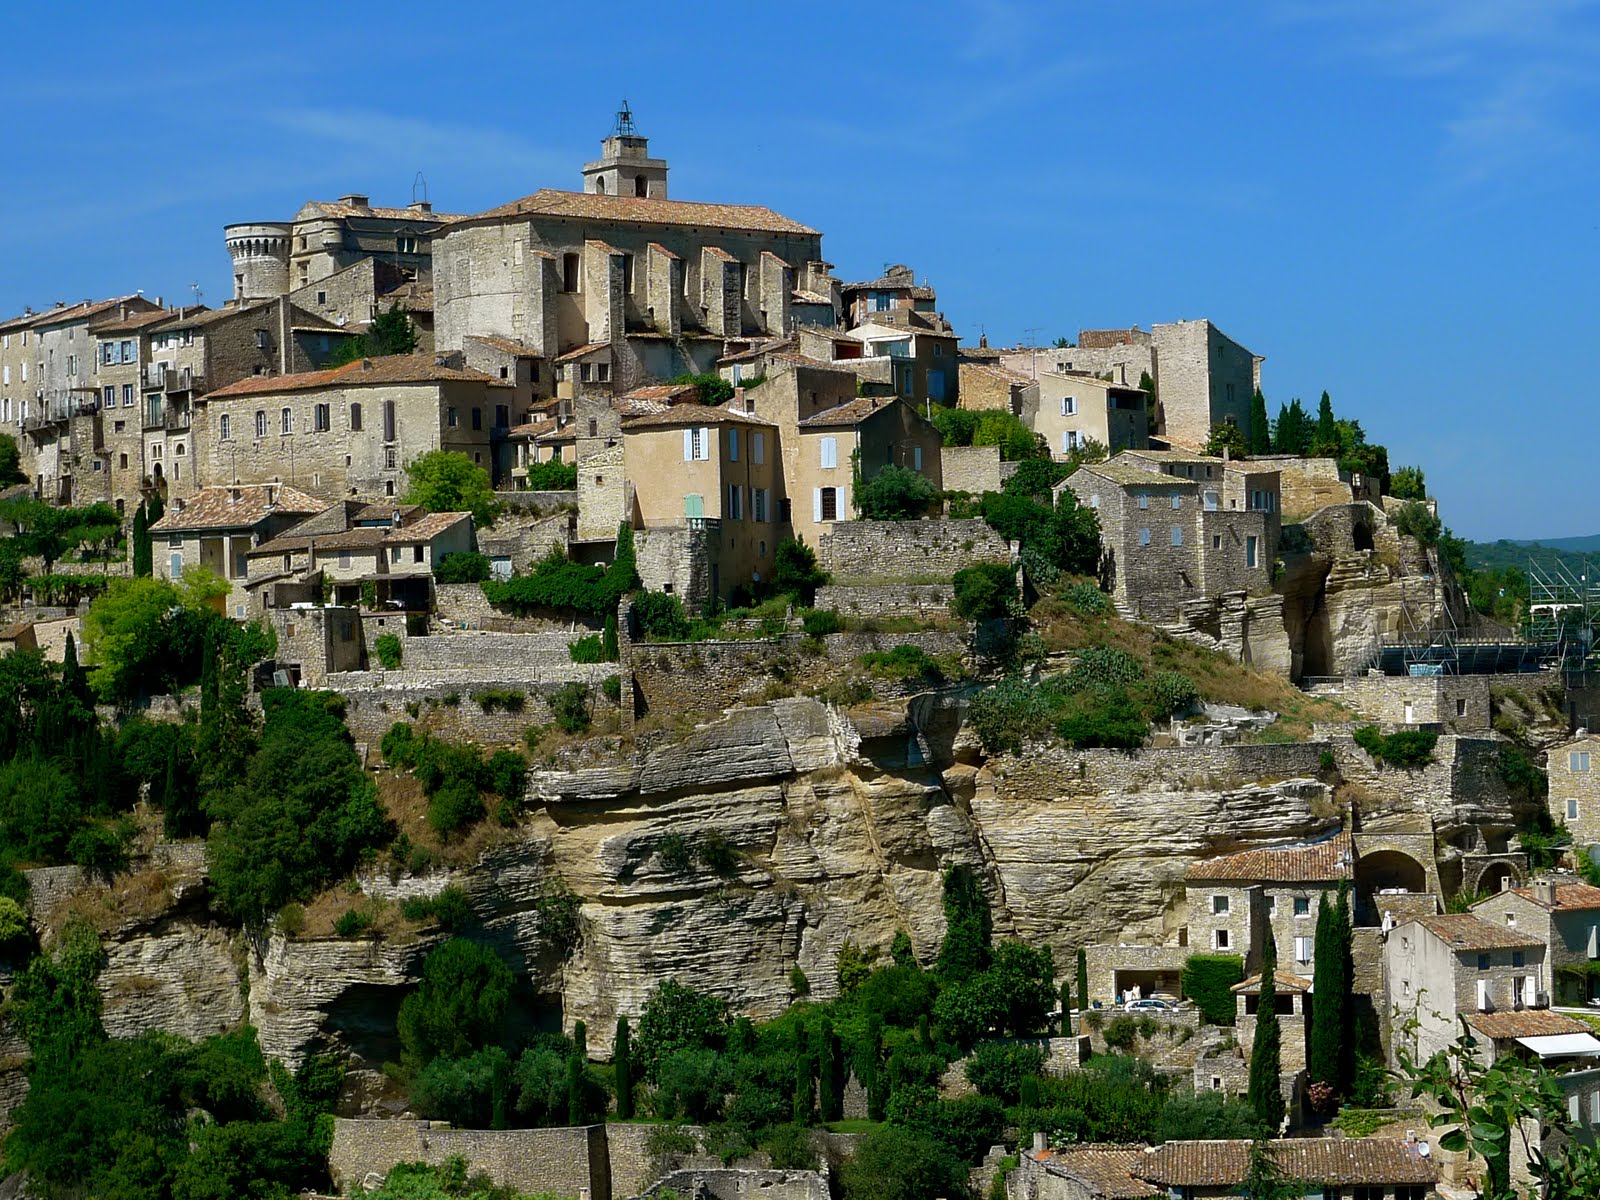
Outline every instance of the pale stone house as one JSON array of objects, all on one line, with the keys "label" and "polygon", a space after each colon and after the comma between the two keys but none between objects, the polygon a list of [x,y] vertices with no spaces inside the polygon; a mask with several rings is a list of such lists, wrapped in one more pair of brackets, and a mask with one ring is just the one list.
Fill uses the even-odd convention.
[{"label": "pale stone house", "polygon": [[394,497],[404,492],[404,467],[425,452],[443,450],[461,453],[492,474],[495,423],[515,392],[509,384],[479,372],[440,366],[425,356],[401,355],[359,360],[331,370],[247,379],[201,396],[196,404],[202,449],[201,472],[207,485],[275,477],[329,498],[353,495],[370,498]]},{"label": "pale stone house", "polygon": [[857,468],[864,483],[889,464],[924,474],[936,491],[942,488],[942,440],[936,428],[910,405],[893,398],[859,397],[798,421],[793,454],[785,453],[785,484],[794,535],[813,547],[834,523],[856,518],[855,475]]},{"label": "pale stone house", "polygon": [[839,288],[844,316],[849,325],[858,326],[884,318],[886,314],[902,312],[935,313],[937,309],[937,294],[930,285],[916,283],[914,271],[903,263],[887,267],[883,276],[873,280],[840,284]]},{"label": "pale stone house", "polygon": [[1094,441],[1113,455],[1123,450],[1139,450],[1148,446],[1148,395],[1136,387],[1104,381],[1086,373],[1065,374],[1045,371],[1034,380],[1034,392],[1017,415],[1046,441],[1054,458],[1063,459]]},{"label": "pale stone house", "polygon": [[971,359],[963,349],[958,356],[960,407],[976,411],[993,410],[1007,411],[1023,420],[1022,414],[1037,410],[1039,389],[1037,381],[988,361]]},{"label": "pale stone house", "polygon": [[1534,878],[1527,886],[1506,888],[1472,906],[1472,913],[1484,920],[1537,938],[1547,949],[1539,970],[1536,996],[1558,1005],[1586,1005],[1600,997],[1600,889],[1571,877],[1545,875]]},{"label": "pale stone house", "polygon": [[1549,779],[1549,805],[1551,817],[1570,831],[1575,845],[1584,850],[1600,843],[1600,737],[1581,730],[1573,740],[1551,748],[1547,756],[1547,771]]},{"label": "pale stone house", "polygon": [[257,545],[247,552],[248,588],[256,597],[251,610],[259,612],[277,606],[278,595],[300,597],[304,590],[296,585],[312,581],[331,588],[331,599],[336,604],[418,612],[432,609],[433,571],[446,555],[471,551],[474,542],[470,513],[429,513],[419,507],[376,504],[356,507],[348,500]]},{"label": "pale stone house", "polygon": [[641,555],[641,575],[647,587],[672,591],[693,608],[713,596],[726,601],[736,588],[755,589],[770,576],[776,543],[784,534],[776,503],[784,481],[775,424],[750,412],[723,406],[686,405],[669,406],[665,411],[628,418],[622,424],[622,465],[630,502],[624,517],[658,543],[672,535],[693,541],[695,549],[686,555],[692,580],[651,578]]},{"label": "pale stone house", "polygon": [[95,452],[103,464],[94,475],[83,474],[77,493],[81,501],[102,500],[113,504],[118,513],[130,516],[152,483],[145,451],[146,442],[144,393],[154,337],[153,331],[168,321],[191,315],[191,310],[181,308],[175,311],[160,309],[140,311],[94,327],[99,367],[100,400],[97,417],[98,435]]},{"label": "pale stone house", "polygon": [[231,585],[224,607],[227,614],[240,620],[250,615],[246,583],[249,572],[249,552],[256,546],[326,508],[326,503],[282,483],[203,488],[186,500],[176,500],[151,528],[154,575],[178,583],[187,567],[201,566]]}]

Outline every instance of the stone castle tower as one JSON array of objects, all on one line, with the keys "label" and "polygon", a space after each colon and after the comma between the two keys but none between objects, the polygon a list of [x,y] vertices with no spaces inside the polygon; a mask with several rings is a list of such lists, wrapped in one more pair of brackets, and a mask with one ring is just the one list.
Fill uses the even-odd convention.
[{"label": "stone castle tower", "polygon": [[584,191],[588,193],[667,199],[667,162],[662,159],[653,159],[648,156],[648,139],[638,134],[628,105],[624,100],[612,134],[602,141],[602,158],[583,167]]},{"label": "stone castle tower", "polygon": [[289,291],[289,262],[292,242],[291,227],[285,223],[258,222],[230,225],[225,230],[226,243],[233,262],[234,300],[242,304],[275,298]]}]

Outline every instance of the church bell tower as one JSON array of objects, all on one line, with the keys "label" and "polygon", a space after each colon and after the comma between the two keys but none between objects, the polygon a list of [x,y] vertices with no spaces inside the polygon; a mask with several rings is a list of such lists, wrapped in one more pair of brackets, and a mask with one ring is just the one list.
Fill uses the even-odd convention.
[{"label": "church bell tower", "polygon": [[613,132],[602,141],[602,157],[597,161],[588,163],[583,167],[584,193],[660,199],[667,199],[667,162],[662,159],[653,159],[648,156],[648,139],[638,134],[628,103],[624,100],[618,112]]}]

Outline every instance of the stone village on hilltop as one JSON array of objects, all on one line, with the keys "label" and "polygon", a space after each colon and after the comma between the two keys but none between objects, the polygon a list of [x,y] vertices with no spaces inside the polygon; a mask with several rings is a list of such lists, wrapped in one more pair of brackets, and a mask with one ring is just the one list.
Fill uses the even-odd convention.
[{"label": "stone village on hilltop", "polygon": [[[793,968],[826,998],[842,944],[875,944],[904,927],[924,959],[942,936],[938,867],[964,864],[983,875],[999,932],[1051,949],[1067,986],[1049,1071],[1106,1051],[1129,1002],[1138,1003],[1138,1052],[1193,1091],[1248,1096],[1256,1026],[1270,1009],[1281,1032],[1281,1171],[1326,1200],[1406,1200],[1471,1195],[1482,1164],[1442,1145],[1423,1104],[1401,1105],[1363,1135],[1323,1128],[1309,1055],[1323,909],[1347,914],[1351,994],[1384,1064],[1454,1052],[1464,1024],[1487,1059],[1509,1054],[1552,1072],[1567,1108],[1564,1129],[1533,1122],[1531,1147],[1551,1155],[1600,1126],[1600,890],[1576,872],[1600,833],[1588,698],[1562,654],[1476,617],[1440,548],[1433,500],[1391,493],[1387,460],[1273,450],[1260,397],[1263,360],[1204,319],[1079,333],[1075,343],[1005,349],[960,343],[931,286],[902,265],[857,283],[835,277],[818,231],[764,207],[680,200],[625,109],[575,192],[547,188],[479,214],[375,206],[361,193],[305,205],[292,219],[227,226],[235,294],[218,309],[129,295],[33,310],[0,324],[0,431],[15,438],[23,482],[6,494],[74,508],[104,504],[148,543],[150,573],[178,584],[198,565],[223,582],[212,599],[228,617],[270,627],[277,647],[255,682],[335,691],[370,766],[402,712],[464,739],[508,743],[577,702],[635,745],[634,764],[547,759],[529,774],[529,802],[547,806],[543,853],[594,909],[577,958],[530,968],[608,1054],[610,1023],[637,1010],[657,978],[675,973],[757,1016],[782,1012]],[[1305,714],[1189,696],[1138,745],[979,747],[961,712],[994,653],[986,626],[951,617],[957,571],[991,563],[1020,580],[1020,603],[1046,595],[1020,538],[984,506],[1034,461],[1052,462],[1043,503],[1094,516],[1106,622],[1273,685]],[[405,1161],[461,1154],[508,1185],[606,1199],[638,1194],[826,1196],[823,1175],[682,1157],[663,1178],[627,1125],[521,1131],[455,1130],[383,1109],[380,1060],[358,1064],[372,1083],[336,1127],[330,1166],[346,1187]],[[110,953],[106,1026],[204,1035],[250,1021],[269,1056],[293,1063],[331,1039],[346,989],[394,987],[416,972],[414,953],[279,935],[250,972],[247,999],[143,969],[144,991],[116,988],[127,955]],[[618,829],[655,829],[648,796],[675,797],[674,829],[696,836],[695,802],[722,811],[785,883],[724,947],[703,932],[645,951],[636,919],[599,898],[632,887],[583,824],[614,804]],[[997,1185],[1013,1200],[1231,1196],[1252,1168],[1249,1141],[1054,1146],[1038,1133]],[[132,563],[41,564],[12,587],[0,649],[60,658],[88,600]],[[604,569],[631,552],[639,588],[609,612],[553,612],[516,590],[555,549],[566,563]],[[797,539],[821,569],[811,611],[739,613],[705,637],[653,628],[644,597],[672,597],[689,623],[761,603]],[[436,451],[461,456],[493,485],[493,524],[409,500],[408,467]],[[491,851],[462,872],[487,924],[520,929]],[[1084,645],[1051,644],[1047,631],[1032,676],[1071,670]],[[415,337],[408,353],[363,352],[398,312]],[[888,656],[966,666],[900,674],[859,668]],[[1506,748],[1547,769],[1548,791],[1508,775]],[[1207,1001],[1189,993],[1197,955],[1227,975]],[[49,924],[54,870],[33,871],[33,919]],[[189,972],[236,978],[227,955],[196,950]],[[781,833],[805,793],[819,840]],[[1560,826],[1573,836],[1566,853],[1528,832]],[[990,1187],[1006,1147],[974,1171]],[[682,902],[714,925],[710,895]],[[401,900],[406,884],[365,883]],[[854,1083],[845,1112],[867,1113]]]}]

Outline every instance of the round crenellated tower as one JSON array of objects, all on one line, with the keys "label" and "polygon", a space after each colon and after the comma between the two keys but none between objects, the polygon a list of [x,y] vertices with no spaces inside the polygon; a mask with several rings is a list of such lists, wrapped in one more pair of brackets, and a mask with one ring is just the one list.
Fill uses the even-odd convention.
[{"label": "round crenellated tower", "polygon": [[234,264],[234,300],[241,304],[273,299],[289,292],[289,261],[291,246],[291,227],[286,223],[254,222],[225,226],[225,239]]}]

